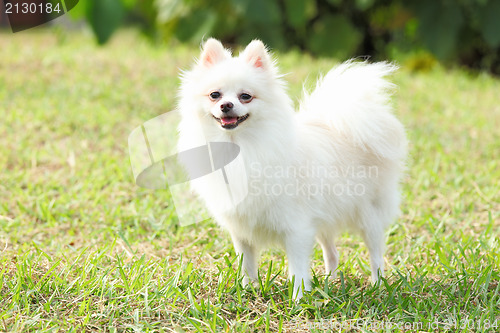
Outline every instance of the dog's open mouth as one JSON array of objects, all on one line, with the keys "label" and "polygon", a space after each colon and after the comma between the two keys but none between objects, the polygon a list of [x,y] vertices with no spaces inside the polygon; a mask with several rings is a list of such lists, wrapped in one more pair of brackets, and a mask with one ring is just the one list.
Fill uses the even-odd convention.
[{"label": "dog's open mouth", "polygon": [[240,117],[226,117],[218,118],[214,116],[213,116],[216,121],[220,124],[222,128],[227,129],[232,129],[236,128],[239,124],[248,119],[249,115],[250,114],[247,114]]}]

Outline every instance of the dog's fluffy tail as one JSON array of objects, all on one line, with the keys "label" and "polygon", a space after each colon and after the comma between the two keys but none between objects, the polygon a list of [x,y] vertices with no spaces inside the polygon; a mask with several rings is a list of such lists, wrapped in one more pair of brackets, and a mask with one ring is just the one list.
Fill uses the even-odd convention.
[{"label": "dog's fluffy tail", "polygon": [[314,122],[320,121],[342,136],[363,148],[371,151],[380,157],[395,160],[404,158],[406,151],[406,141],[404,129],[400,122],[393,116],[390,101],[391,92],[393,85],[384,78],[396,70],[396,66],[385,62],[373,63],[349,61],[334,68],[323,78],[319,80],[316,88],[310,95],[306,94],[300,108],[299,117],[306,121],[311,118]]}]

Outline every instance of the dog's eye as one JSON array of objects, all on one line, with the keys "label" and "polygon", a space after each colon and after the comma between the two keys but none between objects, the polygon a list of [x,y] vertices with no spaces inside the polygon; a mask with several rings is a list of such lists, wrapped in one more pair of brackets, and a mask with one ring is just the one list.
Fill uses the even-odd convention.
[{"label": "dog's eye", "polygon": [[239,97],[239,99],[243,102],[250,102],[253,98],[253,96],[247,93],[242,93]]},{"label": "dog's eye", "polygon": [[210,99],[213,100],[217,100],[221,97],[221,93],[217,91],[213,91],[215,92],[211,92],[209,95]]}]

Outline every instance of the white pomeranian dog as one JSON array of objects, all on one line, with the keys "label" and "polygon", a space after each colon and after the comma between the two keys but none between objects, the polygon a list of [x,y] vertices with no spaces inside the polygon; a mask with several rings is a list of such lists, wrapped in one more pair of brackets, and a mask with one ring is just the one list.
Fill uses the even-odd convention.
[{"label": "white pomeranian dog", "polygon": [[[389,63],[346,62],[332,69],[324,78],[320,79],[315,90],[303,99],[299,112],[295,112],[280,75],[264,44],[258,40],[252,41],[236,58],[216,39],[208,39],[204,44],[200,59],[190,71],[183,73],[178,108],[182,117],[179,127],[179,151],[215,142],[231,142],[239,147],[239,162],[226,166],[224,177],[203,177],[193,181],[192,186],[206,204],[208,209],[220,225],[229,231],[237,253],[243,256],[244,284],[257,278],[259,251],[272,245],[282,246],[287,254],[290,279],[294,280],[294,298],[300,298],[305,290],[310,290],[310,259],[316,240],[322,248],[327,275],[335,276],[339,259],[335,244],[335,237],[346,230],[361,234],[370,254],[372,282],[376,282],[383,273],[384,265],[385,229],[398,217],[400,200],[399,182],[404,171],[407,143],[404,128],[391,112],[390,99],[392,84],[384,79],[397,68]],[[246,194],[236,204],[221,194],[226,192],[228,179],[233,194]]]}]

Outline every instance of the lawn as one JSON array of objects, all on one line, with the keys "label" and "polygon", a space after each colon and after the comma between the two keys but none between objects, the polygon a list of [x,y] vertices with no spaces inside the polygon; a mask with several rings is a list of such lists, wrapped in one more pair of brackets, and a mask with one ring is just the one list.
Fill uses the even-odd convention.
[{"label": "lawn", "polygon": [[[228,235],[211,220],[181,227],[167,191],[143,189],[134,184],[126,140],[132,130],[148,120],[175,108],[179,69],[186,69],[200,50],[180,45],[154,46],[134,33],[121,32],[104,48],[95,47],[91,35],[50,30],[12,34],[4,30],[0,35],[0,331],[128,331],[132,332],[245,331],[297,332],[302,331],[444,331],[448,332],[493,331],[500,330],[500,267],[500,81],[485,74],[471,74],[459,69],[446,70],[438,65],[426,72],[412,72],[404,66],[393,79],[399,87],[395,96],[396,113],[407,128],[411,152],[404,184],[403,214],[388,231],[387,278],[379,287],[370,285],[368,253],[358,237],[345,235],[338,242],[341,272],[335,281],[325,278],[319,246],[313,255],[314,289],[297,304],[292,301],[283,251],[267,251],[261,260],[259,286],[242,288],[238,262]],[[294,100],[299,101],[304,79],[311,85],[317,74],[336,64],[334,60],[316,59],[295,52],[277,55]]]}]

